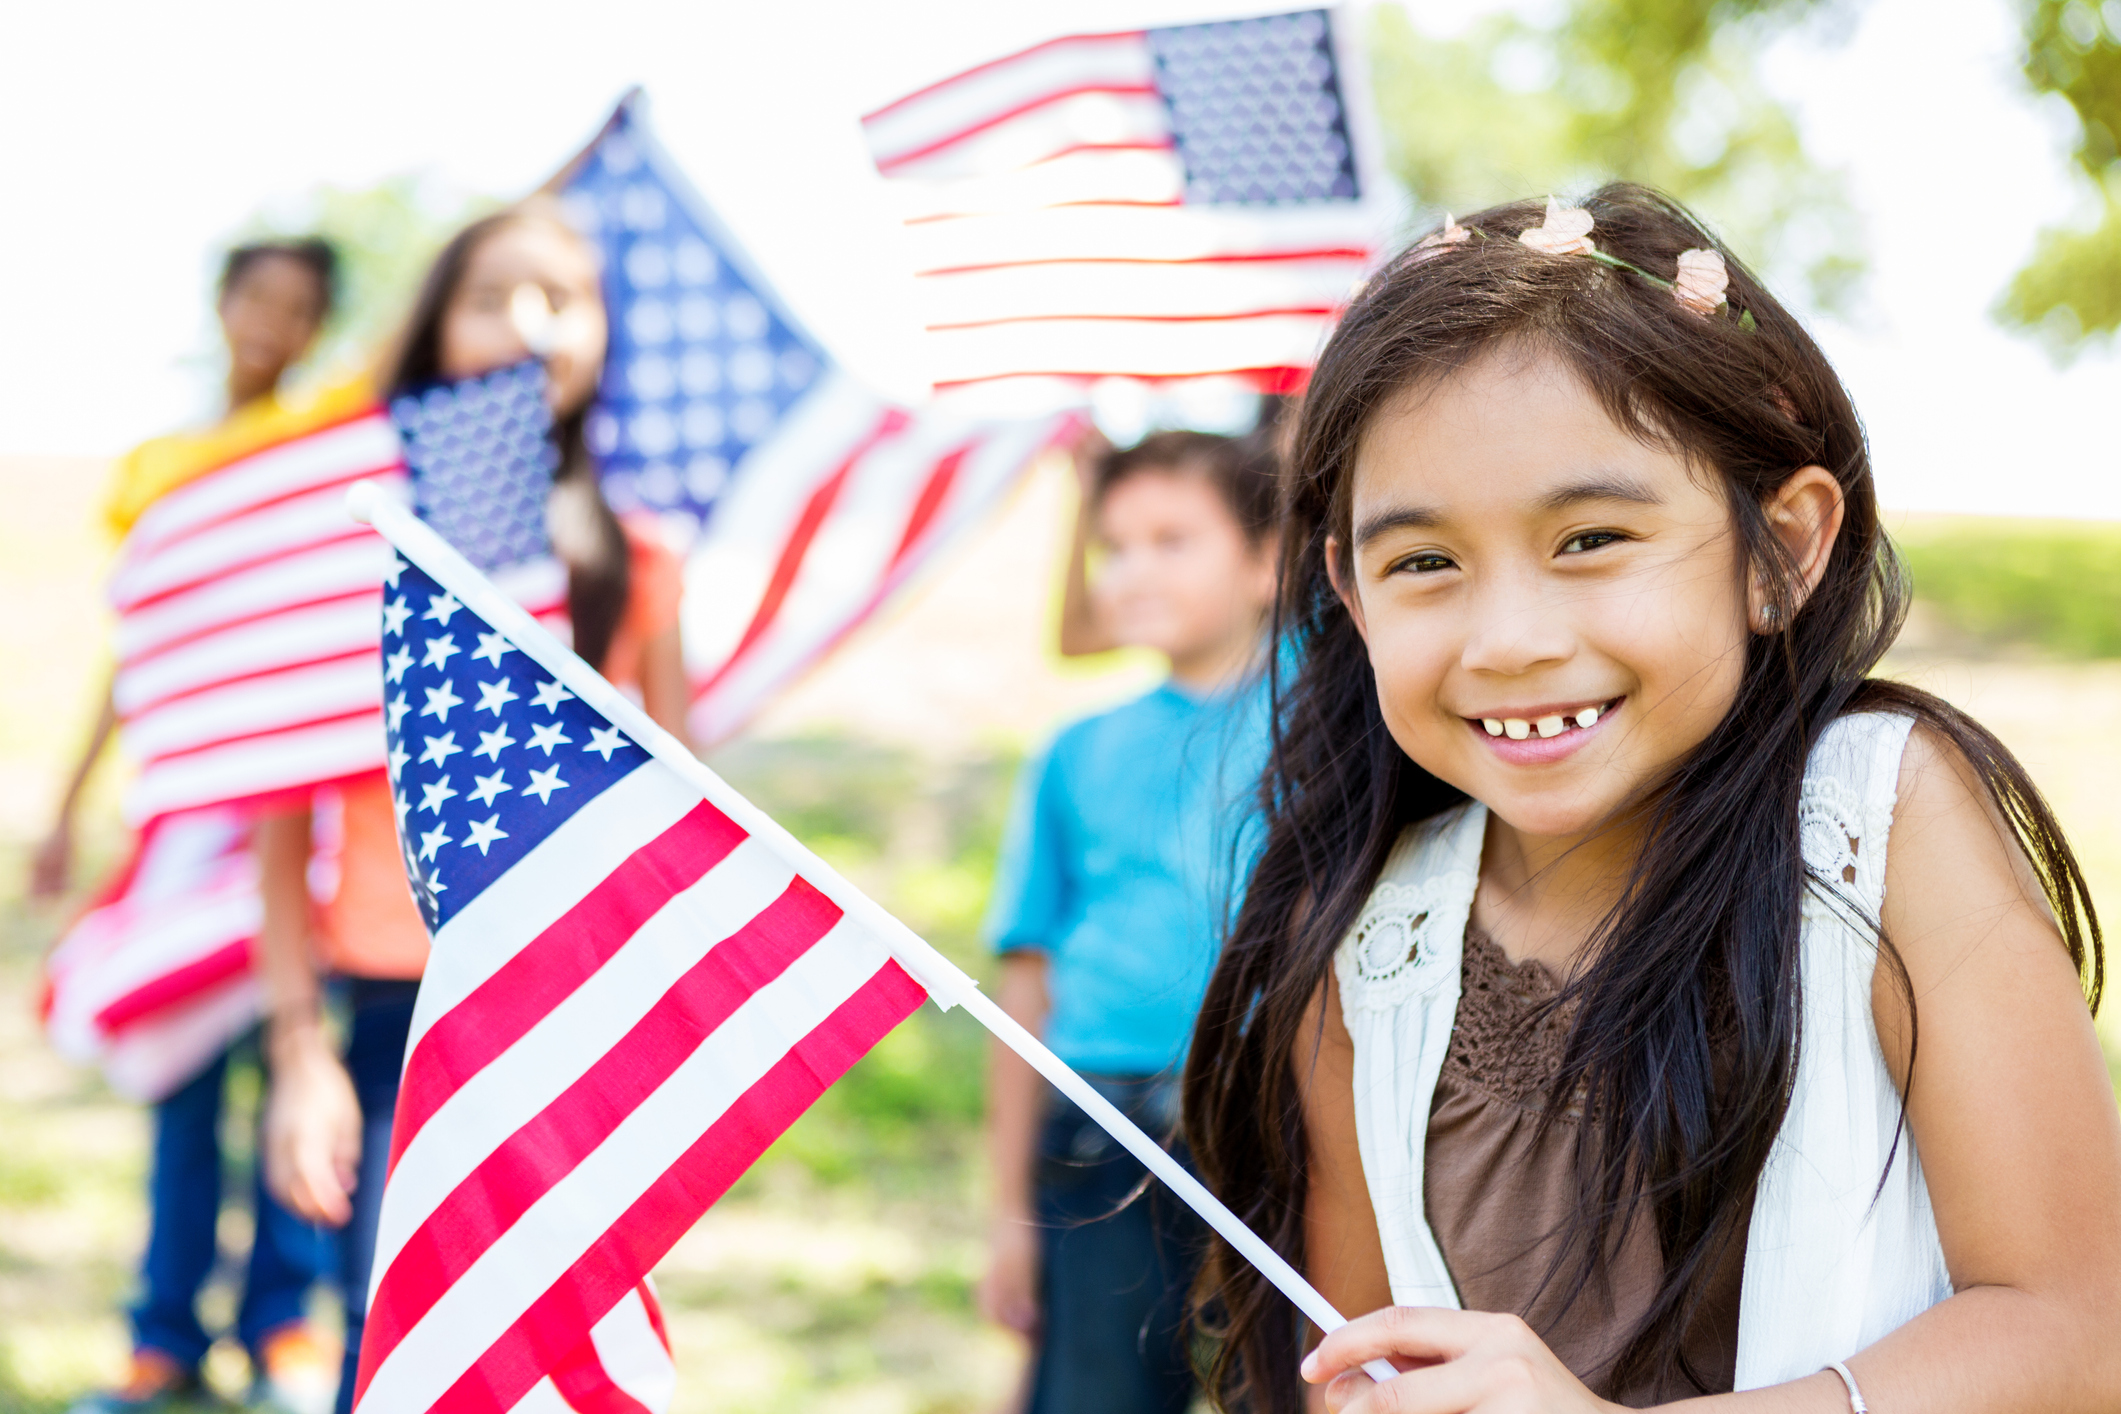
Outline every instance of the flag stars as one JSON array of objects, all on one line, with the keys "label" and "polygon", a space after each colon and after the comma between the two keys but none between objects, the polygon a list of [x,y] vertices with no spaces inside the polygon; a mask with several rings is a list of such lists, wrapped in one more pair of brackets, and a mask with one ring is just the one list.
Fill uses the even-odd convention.
[{"label": "flag stars", "polygon": [[532,702],[534,707],[541,707],[556,713],[558,704],[574,697],[572,693],[556,681],[544,681],[537,686]]},{"label": "flag stars", "polygon": [[536,794],[542,804],[549,804],[552,791],[567,788],[568,783],[560,778],[560,768],[556,765],[546,770],[531,770],[530,783],[523,788],[524,795]]},{"label": "flag stars", "polygon": [[399,730],[402,718],[411,709],[402,692],[390,699],[386,709],[388,718],[388,729],[393,732]]},{"label": "flag stars", "polygon": [[519,695],[513,691],[508,681],[504,678],[496,683],[478,682],[479,700],[476,711],[492,711],[498,718],[507,704],[519,700]]},{"label": "flag stars", "polygon": [[408,566],[406,561],[394,555],[388,568],[383,574],[383,582],[390,588],[394,590],[398,588],[401,574]]},{"label": "flag stars", "polygon": [[386,683],[395,685],[399,683],[414,661],[412,652],[402,646],[386,658]]},{"label": "flag stars", "polygon": [[438,738],[431,736],[423,737],[424,749],[419,759],[419,764],[427,764],[446,765],[448,757],[464,750],[454,743],[455,731],[450,731]]},{"label": "flag stars", "polygon": [[472,655],[473,659],[487,661],[498,670],[503,655],[516,651],[498,631],[478,634],[478,646]]},{"label": "flag stars", "polygon": [[423,798],[418,810],[439,816],[444,803],[460,794],[450,785],[448,777],[444,776],[436,781],[419,783]]},{"label": "flag stars", "polygon": [[421,667],[437,667],[445,670],[449,658],[462,651],[455,643],[453,634],[446,634],[428,640],[425,645],[425,655]]},{"label": "flag stars", "polygon": [[532,729],[532,737],[527,745],[531,748],[542,749],[549,759],[555,746],[571,744],[573,739],[565,735],[562,723],[554,722],[547,724],[533,724]]},{"label": "flag stars", "polygon": [[483,822],[470,822],[468,835],[462,842],[463,847],[477,846],[484,858],[492,843],[509,837],[507,832],[498,828],[498,812]]},{"label": "flag stars", "polygon": [[411,609],[406,603],[404,596],[400,595],[386,602],[383,609],[384,629],[386,637],[401,635],[405,621],[411,615]]},{"label": "flag stars", "polygon": [[495,731],[480,731],[480,744],[473,754],[477,756],[485,756],[496,763],[501,750],[517,742],[509,733],[504,720]]},{"label": "flag stars", "polygon": [[609,762],[613,751],[624,748],[628,743],[616,727],[592,728],[591,739],[584,748],[585,752],[597,752],[605,762]]},{"label": "flag stars", "polygon": [[452,593],[445,591],[441,594],[430,598],[429,607],[421,614],[422,620],[430,620],[445,628],[454,614],[462,610],[463,606]]},{"label": "flag stars", "polygon": [[476,787],[466,798],[477,802],[482,806],[490,806],[494,798],[501,794],[511,793],[513,788],[504,783],[505,771],[498,770],[490,776],[476,776]]},{"label": "flag stars", "polygon": [[432,861],[440,847],[451,842],[451,838],[446,832],[446,823],[438,823],[433,830],[422,833],[419,853],[422,860]]},{"label": "flag stars", "polygon": [[441,722],[445,722],[449,711],[464,700],[454,692],[449,683],[445,681],[439,687],[425,687],[426,703],[419,714],[424,717],[431,715]]},{"label": "flag stars", "polygon": [[410,755],[400,743],[392,742],[387,757],[391,776],[395,778],[401,773],[404,766],[410,759]]}]

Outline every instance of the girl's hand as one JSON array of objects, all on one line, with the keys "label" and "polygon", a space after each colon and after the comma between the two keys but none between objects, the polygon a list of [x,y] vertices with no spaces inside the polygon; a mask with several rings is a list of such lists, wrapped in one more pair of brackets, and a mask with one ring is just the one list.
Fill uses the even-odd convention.
[{"label": "girl's hand", "polygon": [[1036,1337],[1040,1324],[1038,1289],[1040,1257],[1040,1233],[1029,1221],[1000,1218],[993,1225],[990,1244],[990,1264],[977,1289],[977,1303],[986,1318],[1027,1337]]},{"label": "girl's hand", "polygon": [[[1326,1405],[1333,1414],[1604,1414],[1621,1408],[1596,1397],[1565,1367],[1522,1320],[1514,1316],[1423,1307],[1390,1307],[1354,1320],[1325,1338],[1304,1360],[1300,1372],[1309,1383],[1326,1383]],[[1383,1357],[1405,1371],[1390,1382],[1377,1384],[1359,1368],[1366,1360]]]},{"label": "girl's hand", "polygon": [[261,1145],[267,1188],[283,1205],[305,1221],[335,1227],[344,1226],[352,1216],[351,1195],[356,1183],[362,1143],[362,1120],[358,1100],[345,1067],[330,1050],[314,1020],[274,1026],[268,1040],[271,1073]]}]

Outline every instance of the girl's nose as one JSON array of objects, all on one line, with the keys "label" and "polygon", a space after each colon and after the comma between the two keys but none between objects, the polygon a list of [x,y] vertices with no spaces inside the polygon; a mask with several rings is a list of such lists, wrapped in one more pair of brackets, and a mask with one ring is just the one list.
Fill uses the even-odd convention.
[{"label": "girl's nose", "polygon": [[1461,654],[1461,666],[1468,671],[1514,676],[1568,660],[1576,651],[1576,639],[1570,617],[1559,605],[1546,602],[1533,584],[1503,581],[1476,595]]}]

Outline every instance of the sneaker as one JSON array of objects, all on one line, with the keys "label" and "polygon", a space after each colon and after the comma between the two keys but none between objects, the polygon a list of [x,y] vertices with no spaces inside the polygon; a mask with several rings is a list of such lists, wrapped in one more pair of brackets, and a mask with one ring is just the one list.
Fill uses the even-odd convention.
[{"label": "sneaker", "polygon": [[246,1407],[258,1414],[332,1414],[341,1370],[341,1356],[305,1323],[298,1322],[279,1329],[267,1337],[255,1359],[256,1371]]},{"label": "sneaker", "polygon": [[133,1352],[128,1378],[120,1387],[87,1395],[70,1407],[68,1414],[160,1414],[177,1409],[181,1402],[199,1398],[204,1391],[197,1371],[158,1350],[142,1348]]}]

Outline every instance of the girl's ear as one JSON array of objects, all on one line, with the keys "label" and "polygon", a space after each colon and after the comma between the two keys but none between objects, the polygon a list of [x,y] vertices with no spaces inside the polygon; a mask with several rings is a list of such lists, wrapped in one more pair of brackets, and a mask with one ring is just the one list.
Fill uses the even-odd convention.
[{"label": "girl's ear", "polygon": [[1748,620],[1757,632],[1772,633],[1783,631],[1823,576],[1845,515],[1845,500],[1839,482],[1824,468],[1812,464],[1794,471],[1761,505],[1771,531],[1782,542],[1791,571],[1795,604],[1777,604],[1767,578],[1755,574],[1748,591]]},{"label": "girl's ear", "polygon": [[1350,616],[1360,636],[1367,642],[1367,632],[1359,597],[1353,592],[1353,586],[1344,579],[1341,545],[1337,537],[1328,535],[1325,547],[1325,561],[1330,584]]}]

